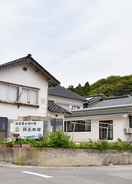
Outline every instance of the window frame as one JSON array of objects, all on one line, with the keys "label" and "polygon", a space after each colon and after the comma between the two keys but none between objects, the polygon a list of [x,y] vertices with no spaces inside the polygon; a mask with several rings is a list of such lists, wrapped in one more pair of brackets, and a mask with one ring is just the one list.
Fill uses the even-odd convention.
[{"label": "window frame", "polygon": [[[27,87],[20,87],[21,91],[21,94],[19,98],[19,102],[32,105],[38,105],[39,101],[39,91],[38,90]],[[35,100],[34,98],[35,103],[32,102],[31,92],[32,94],[34,91],[35,96]],[[21,99],[24,92],[25,92],[26,96],[25,102],[21,101],[23,100]]]},{"label": "window frame", "polygon": [[129,128],[132,128],[132,116],[130,114],[129,117]]},{"label": "window frame", "polygon": [[113,140],[113,120],[100,120],[99,123],[99,139],[102,140]]},{"label": "window frame", "polygon": [[[69,121],[65,121],[64,124],[64,132],[91,132],[92,130],[92,124],[90,119],[86,119],[88,120],[83,120]],[[87,125],[89,126],[86,126]]]},{"label": "window frame", "polygon": [[[16,96],[15,100],[9,100],[9,98],[7,95],[6,99],[2,99],[0,96],[0,103],[12,104],[16,105],[15,104],[19,106],[21,105],[28,106],[33,106],[38,108],[39,106],[39,91],[40,89],[38,88],[27,86],[22,85],[18,84],[10,83],[2,81],[0,81],[0,84],[2,84],[8,87],[16,88]],[[36,92],[36,102],[35,104],[31,103],[25,103],[20,100],[21,92],[22,87],[23,89],[27,89],[27,90]]]}]

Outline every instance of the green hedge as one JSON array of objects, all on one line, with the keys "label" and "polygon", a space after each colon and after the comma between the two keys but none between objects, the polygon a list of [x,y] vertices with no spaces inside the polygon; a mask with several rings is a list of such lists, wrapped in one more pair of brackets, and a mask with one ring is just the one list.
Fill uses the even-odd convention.
[{"label": "green hedge", "polygon": [[79,143],[77,144],[73,143],[70,137],[62,132],[54,132],[47,135],[47,136],[42,138],[38,140],[28,139],[19,139],[15,141],[10,142],[0,141],[0,144],[3,144],[11,147],[18,144],[20,145],[25,144],[29,144],[33,147],[43,148],[44,147],[59,148],[63,148],[80,149],[91,149],[103,151],[108,150],[113,150],[128,151],[132,151],[132,144],[125,142],[119,139],[116,141],[115,142],[101,141],[94,142],[90,140],[87,141],[89,142]]},{"label": "green hedge", "polygon": [[88,142],[82,143],[75,145],[74,144],[74,148],[79,149],[93,149],[102,151],[109,150],[113,150],[128,151],[132,151],[132,144],[119,140],[115,141],[117,142],[100,141],[94,142],[90,141]]},{"label": "green hedge", "polygon": [[62,148],[71,148],[73,146],[73,142],[71,140],[70,136],[66,135],[62,132],[52,132],[51,134],[50,132],[47,136],[37,140],[31,139],[18,139],[15,141],[7,142],[6,145],[12,147],[10,146],[16,145],[29,144],[33,146],[34,147],[47,147]]}]

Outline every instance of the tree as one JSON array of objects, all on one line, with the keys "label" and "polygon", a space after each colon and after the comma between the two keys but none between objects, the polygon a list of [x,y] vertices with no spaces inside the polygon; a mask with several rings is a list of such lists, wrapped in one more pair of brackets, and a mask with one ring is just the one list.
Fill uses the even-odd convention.
[{"label": "tree", "polygon": [[129,76],[122,76],[124,77],[118,76],[110,76],[106,78],[101,79],[90,85],[89,82],[86,82],[83,87],[81,84],[77,84],[79,85],[75,87],[73,86],[69,86],[69,89],[83,96],[94,95],[104,94],[106,96],[116,96],[123,95],[132,94],[132,75],[127,75]]}]

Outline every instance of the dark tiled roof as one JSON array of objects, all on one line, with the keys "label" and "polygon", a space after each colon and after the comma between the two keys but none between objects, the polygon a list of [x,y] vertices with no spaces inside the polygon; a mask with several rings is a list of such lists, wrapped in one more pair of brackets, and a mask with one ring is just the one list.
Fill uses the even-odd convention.
[{"label": "dark tiled roof", "polygon": [[99,102],[100,101],[101,101],[105,98],[102,96],[94,96],[90,98],[87,100],[88,105],[91,105]]},{"label": "dark tiled roof", "polygon": [[123,97],[118,97],[108,98],[103,100],[96,103],[89,104],[89,108],[94,107],[98,107],[98,108],[102,107],[100,108],[105,107],[113,106],[128,105],[132,105],[132,96],[121,96]]},{"label": "dark tiled roof", "polygon": [[53,101],[48,101],[48,109],[50,112],[61,113],[66,113],[70,114],[70,112],[58,105]]},{"label": "dark tiled roof", "polygon": [[70,118],[74,117],[75,118],[95,116],[104,115],[125,114],[127,113],[128,114],[132,112],[132,105],[130,106],[120,106],[105,108],[97,108],[99,109],[93,108],[89,108],[85,110],[79,111],[75,111],[71,113],[73,114],[65,115],[66,118]]},{"label": "dark tiled roof", "polygon": [[88,106],[89,107],[85,109],[72,112],[72,114],[71,115],[67,115],[67,117],[78,117],[89,116],[106,115],[117,114],[128,113],[128,114],[132,112],[132,96],[125,96],[121,97],[116,97],[110,98],[100,101],[96,103],[94,103]]},{"label": "dark tiled roof", "polygon": [[0,70],[6,67],[11,66],[18,64],[25,63],[31,64],[37,68],[38,70],[42,72],[42,74],[44,74],[50,82],[56,85],[60,84],[60,82],[53,76],[44,68],[42,68],[44,67],[40,65],[36,60],[32,58],[31,54],[28,54],[27,56],[14,60],[10,62],[5,63],[0,65]]},{"label": "dark tiled roof", "polygon": [[83,97],[69,90],[64,88],[65,87],[62,87],[59,85],[55,87],[50,87],[48,93],[48,94],[52,96],[56,96],[72,99],[81,101],[85,101],[87,100]]}]

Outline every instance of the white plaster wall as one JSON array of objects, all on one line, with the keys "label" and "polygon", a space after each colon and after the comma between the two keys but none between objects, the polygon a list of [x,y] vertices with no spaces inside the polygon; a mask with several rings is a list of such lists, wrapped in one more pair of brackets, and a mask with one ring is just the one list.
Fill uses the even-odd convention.
[{"label": "white plaster wall", "polygon": [[55,101],[55,103],[68,110],[69,111],[71,111],[71,106],[79,106],[82,110],[83,106],[83,102],[78,100],[72,100],[74,99],[65,98],[56,96],[52,96],[50,95],[49,94],[48,99],[51,100]]},{"label": "white plaster wall", "polygon": [[[82,120],[91,119],[91,132],[67,132],[66,134],[70,135],[73,140],[73,141],[78,142],[88,141],[90,139],[94,141],[99,140],[99,121],[104,120],[113,120],[113,140],[111,141],[115,141],[119,138],[123,140],[123,141],[127,141],[128,137],[125,133],[124,129],[129,127],[129,120],[127,115],[126,114],[122,114],[120,115],[102,116],[92,117],[85,117],[81,118],[81,117],[74,119],[76,118],[71,118],[72,121],[77,120]],[[69,120],[71,119],[67,119],[67,121]]]},{"label": "white plaster wall", "polygon": [[11,119],[15,119],[18,117],[16,116],[30,115],[47,116],[47,100],[48,86],[48,82],[46,78],[41,74],[39,72],[35,72],[35,71],[32,67],[28,65],[28,70],[26,71],[23,70],[22,67],[27,65],[20,65],[18,66],[12,67],[0,70],[0,81],[3,81],[12,83],[19,84],[27,86],[39,88],[39,108],[30,107],[20,106],[18,109],[16,105],[4,104],[0,103],[0,116],[5,116]]},{"label": "white plaster wall", "polygon": [[128,117],[119,117],[121,118],[114,119],[113,124],[113,133],[114,137],[113,135],[114,140],[117,140],[119,138],[125,141],[127,141],[127,135],[126,135],[124,130],[125,128],[129,128],[129,121]]},{"label": "white plaster wall", "polygon": [[49,112],[48,110],[48,117],[62,119],[64,119],[64,114],[62,113],[57,113]]},{"label": "white plaster wall", "polygon": [[72,140],[76,142],[85,142],[90,140],[90,139],[94,141],[98,140],[99,136],[99,132],[98,129],[99,131],[99,126],[98,121],[94,120],[92,120],[91,123],[91,132],[67,132],[66,134],[70,136],[71,136]]}]

